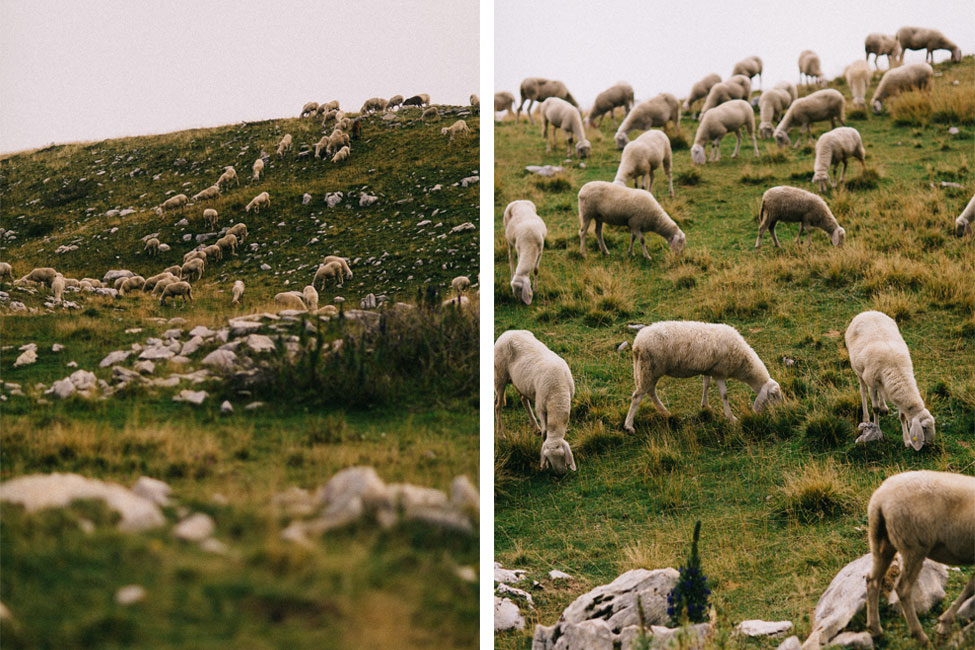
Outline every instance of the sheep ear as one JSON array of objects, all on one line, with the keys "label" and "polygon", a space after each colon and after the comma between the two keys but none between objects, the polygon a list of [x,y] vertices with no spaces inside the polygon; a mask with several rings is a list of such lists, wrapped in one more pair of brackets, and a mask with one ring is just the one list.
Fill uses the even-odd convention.
[{"label": "sheep ear", "polygon": [[575,463],[573,454],[569,445],[564,439],[562,444],[568,462],[567,464],[569,469],[573,471],[577,471],[577,467]]},{"label": "sheep ear", "polygon": [[530,305],[532,301],[533,294],[530,281],[523,283],[522,288],[522,300],[526,305]]},{"label": "sheep ear", "polygon": [[925,440],[924,431],[919,418],[915,418],[911,423],[909,431],[910,431],[910,443],[916,452],[923,447]]}]

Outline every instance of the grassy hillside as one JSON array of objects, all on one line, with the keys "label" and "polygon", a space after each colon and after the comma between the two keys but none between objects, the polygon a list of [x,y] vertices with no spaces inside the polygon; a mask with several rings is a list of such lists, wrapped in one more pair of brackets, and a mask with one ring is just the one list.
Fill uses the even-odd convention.
[{"label": "grassy hillside", "polygon": [[[169,483],[175,498],[162,529],[140,534],[119,533],[106,509],[86,501],[64,510],[27,515],[20,506],[2,503],[0,599],[14,618],[2,622],[3,647],[254,648],[472,647],[477,638],[477,537],[406,520],[387,529],[370,518],[328,533],[306,547],[280,539],[291,518],[271,504],[274,496],[292,487],[314,491],[343,467],[373,465],[385,483],[404,482],[448,491],[455,476],[477,477],[476,314],[429,312],[406,335],[385,317],[380,324],[390,343],[376,340],[374,332],[339,319],[317,325],[328,344],[343,338],[342,354],[315,358],[315,323],[283,320],[264,327],[265,334],[285,333],[309,345],[294,368],[270,360],[257,365],[258,375],[218,376],[198,386],[132,385],[105,398],[56,400],[43,390],[80,367],[115,386],[112,369],[98,367],[104,356],[180,327],[183,343],[194,326],[225,327],[230,317],[280,309],[270,301],[275,293],[305,287],[325,254],[349,256],[354,277],[340,289],[330,285],[321,293],[321,305],[340,295],[353,307],[369,292],[412,303],[423,292],[438,303],[454,275],[477,276],[478,230],[449,233],[452,227],[477,220],[478,182],[459,182],[478,173],[477,117],[466,116],[473,136],[450,146],[439,132],[462,108],[442,107],[447,114],[440,122],[420,123],[417,110],[400,113],[395,122],[367,116],[349,162],[337,164],[296,155],[321,136],[318,121],[288,119],[44,149],[0,160],[0,260],[12,262],[17,278],[37,266],[54,266],[68,277],[101,277],[109,269],[126,268],[147,276],[181,260],[206,230],[201,217],[204,206],[218,209],[220,228],[243,220],[250,233],[238,256],[209,265],[189,305],[162,307],[148,294],[114,298],[77,291],[64,294],[77,308],[46,307],[49,289],[1,286],[26,312],[0,305],[2,396],[0,416],[0,476],[4,480],[31,473],[73,472],[130,486],[143,474]],[[214,201],[160,217],[152,208],[174,193],[193,194],[211,184],[226,165],[234,164],[242,182]],[[227,552],[214,554],[174,538],[170,528],[189,511],[210,514]],[[150,379],[162,379],[197,368],[201,357],[220,343],[212,341],[185,366],[158,360]],[[447,358],[476,380],[416,377]],[[117,588],[141,584],[148,594],[143,602],[124,607],[113,600]],[[155,232],[173,250],[154,259],[144,255],[142,238]],[[174,392],[190,387],[211,393],[201,406],[173,402]],[[271,209],[247,214],[243,206],[261,190],[271,193]],[[272,154],[261,181],[251,182],[249,168],[262,149]],[[38,363],[13,369],[21,345],[37,344]],[[292,133],[296,149],[283,160],[272,155],[283,133]],[[241,306],[231,306],[230,287],[239,278],[247,286]],[[325,193],[342,191],[346,197],[335,208],[325,205]],[[359,207],[360,191],[380,197],[372,206]],[[234,404],[234,414],[220,413],[223,398]],[[61,245],[79,245],[73,252],[54,254]]]},{"label": "grassy hillside", "polygon": [[[673,131],[675,198],[666,196],[666,177],[658,169],[653,193],[687,235],[687,249],[678,258],[657,235],[646,235],[653,260],[625,256],[630,233],[616,226],[604,229],[609,257],[600,256],[590,227],[585,260],[579,253],[577,192],[589,180],[613,180],[618,162],[611,120],[588,132],[594,150],[584,167],[561,150],[546,155],[540,127],[504,120],[496,129],[495,259],[496,305],[495,337],[507,329],[527,328],[570,364],[576,387],[568,436],[579,470],[561,480],[537,469],[539,444],[517,399],[509,399],[503,417],[506,436],[496,438],[496,559],[508,567],[523,568],[543,586],[533,593],[537,609],[525,632],[498,636],[497,648],[529,648],[533,623],[552,624],[574,597],[630,568],[678,566],[687,555],[695,520],[703,520],[701,551],[704,572],[716,582],[712,592],[723,636],[743,619],[792,620],[804,639],[817,599],[842,565],[867,552],[866,505],[872,491],[887,475],[917,467],[975,473],[975,319],[975,247],[953,236],[953,222],[975,190],[975,60],[968,56],[960,65],[938,65],[933,94],[912,93],[894,104],[895,116],[848,111],[847,125],[859,129],[867,151],[867,171],[851,163],[846,188],[828,191],[824,197],[847,234],[845,247],[834,249],[821,231],[814,231],[811,246],[795,244],[796,224],[779,224],[780,250],[766,237],[760,252],[754,249],[761,195],[772,185],[792,185],[812,190],[813,146],[786,150],[761,140],[758,160],[745,145],[733,160],[734,135],[724,138],[721,161],[693,167],[689,151],[698,123],[685,117],[680,134]],[[673,415],[658,414],[647,398],[637,415],[635,436],[621,429],[633,388],[631,349],[616,350],[635,335],[626,325],[673,319],[725,322],[735,326],[760,355],[786,395],[786,403],[758,417],[750,413],[753,392],[740,382],[729,382],[729,396],[740,423],[728,423],[712,386],[711,410],[700,409],[701,379],[662,379],[657,392]],[[896,319],[911,350],[921,393],[937,421],[938,439],[917,453],[903,446],[896,416],[884,419],[885,441],[854,447],[860,406],[859,393],[843,342],[843,332],[853,316],[866,309],[881,309]],[[512,298],[502,223],[503,207],[515,199],[532,199],[549,230],[537,290],[531,307]],[[914,647],[898,611],[882,611],[888,648]],[[567,171],[547,179],[523,171],[528,164],[564,164]],[[947,605],[964,583],[963,574],[950,574]],[[576,580],[553,584],[546,575],[553,568],[570,573]],[[850,106],[850,92],[840,80],[830,84],[843,92]],[[754,641],[747,647],[775,647],[776,641]],[[930,631],[937,611],[922,620]],[[814,136],[830,128],[817,123]],[[863,629],[862,614],[851,629]]]}]

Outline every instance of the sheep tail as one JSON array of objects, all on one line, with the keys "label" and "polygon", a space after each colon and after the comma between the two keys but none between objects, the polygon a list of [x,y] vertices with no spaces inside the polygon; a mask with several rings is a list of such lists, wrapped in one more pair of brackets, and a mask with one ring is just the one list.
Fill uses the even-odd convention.
[{"label": "sheep tail", "polygon": [[888,538],[886,528],[886,523],[881,503],[873,503],[869,505],[868,514],[868,535],[871,552],[876,554]]},{"label": "sheep tail", "polygon": [[767,213],[766,206],[766,201],[764,195],[762,201],[760,208],[759,219],[760,225],[765,223],[765,217]]}]

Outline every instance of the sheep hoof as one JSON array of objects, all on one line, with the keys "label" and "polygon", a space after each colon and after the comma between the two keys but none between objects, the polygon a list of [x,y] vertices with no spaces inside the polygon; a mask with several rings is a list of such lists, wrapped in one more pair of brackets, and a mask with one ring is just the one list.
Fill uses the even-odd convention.
[{"label": "sheep hoof", "polygon": [[635,428],[632,426],[628,426],[624,425],[624,430],[632,434],[635,434]]}]

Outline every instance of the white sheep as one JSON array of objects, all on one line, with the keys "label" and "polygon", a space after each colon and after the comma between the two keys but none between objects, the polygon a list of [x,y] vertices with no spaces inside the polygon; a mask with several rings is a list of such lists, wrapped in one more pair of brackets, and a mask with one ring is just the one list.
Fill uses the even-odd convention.
[{"label": "white sheep", "polygon": [[351,154],[350,148],[346,145],[339,149],[332,158],[330,162],[335,163],[342,162],[349,159]]},{"label": "white sheep", "polygon": [[0,283],[6,278],[13,280],[13,271],[12,267],[9,263],[5,262],[0,262]]},{"label": "white sheep", "polygon": [[350,145],[350,136],[337,126],[329,136],[327,142],[325,150],[326,154],[330,156],[341,150],[342,147]]},{"label": "white sheep", "polygon": [[315,113],[320,108],[317,102],[311,101],[313,102],[307,102],[302,108],[301,112],[300,117],[304,117],[307,115],[311,115]]},{"label": "white sheep", "polygon": [[153,296],[161,296],[166,287],[170,284],[180,281],[180,279],[173,275],[172,275],[161,278],[154,286],[151,292]]},{"label": "white sheep", "polygon": [[212,244],[203,248],[202,251],[205,255],[204,260],[212,262],[222,260],[222,247],[216,244]]},{"label": "white sheep", "polygon": [[124,280],[118,289],[120,297],[129,292],[143,290],[146,280],[141,276],[132,276],[134,277],[125,278]]},{"label": "white sheep", "polygon": [[[543,128],[543,137],[547,142],[546,151],[550,151],[559,129],[563,130],[569,149],[567,155],[571,155],[573,139],[575,141],[575,150],[580,159],[588,157],[591,149],[591,144],[586,137],[581,115],[578,109],[562,99],[555,97],[548,97],[540,106],[540,110]],[[551,141],[548,137],[549,124],[553,126]]]},{"label": "white sheep", "polygon": [[181,268],[181,278],[189,279],[192,275],[194,281],[197,281],[202,278],[205,266],[204,260],[200,258],[194,258],[184,263]]},{"label": "white sheep", "polygon": [[826,86],[826,80],[822,72],[820,60],[817,54],[811,50],[805,50],[800,53],[798,61],[798,65],[800,73],[800,86],[802,83],[803,76],[805,76],[807,84],[811,83],[815,83],[821,86]]},{"label": "white sheep", "polygon": [[866,55],[865,60],[868,64],[870,54],[875,54],[875,67],[879,70],[879,56],[884,55],[888,57],[888,69],[899,64],[902,58],[903,50],[896,36],[879,33],[871,33],[865,39],[865,51]]},{"label": "white sheep", "polygon": [[176,210],[181,208],[187,204],[189,199],[186,195],[181,193],[169,198],[162,203],[159,207],[160,212],[166,212],[172,210]]},{"label": "white sheep", "polygon": [[[865,311],[853,318],[846,330],[845,339],[851,366],[858,378],[863,410],[863,421],[859,428],[865,432],[855,442],[866,442],[882,438],[879,424],[881,415],[889,413],[886,402],[888,398],[898,409],[904,444],[918,450],[935,436],[935,420],[924,404],[916,383],[909,350],[900,333],[895,321],[884,313],[877,311]],[[872,404],[873,420],[869,419],[867,398],[868,393]]]},{"label": "white sheep", "polygon": [[208,228],[215,229],[217,223],[218,215],[218,211],[212,208],[208,208],[203,211],[203,219]]},{"label": "white sheep", "polygon": [[322,135],[320,139],[314,146],[314,154],[316,159],[320,159],[322,151],[327,153],[327,149],[330,137],[327,135]]},{"label": "white sheep", "polygon": [[668,93],[662,93],[653,98],[633,107],[621,123],[614,137],[615,144],[621,151],[629,141],[628,134],[633,129],[646,130],[657,126],[664,127],[671,120],[678,129],[680,124],[681,108],[679,101],[672,95]]},{"label": "white sheep", "polygon": [[246,238],[248,233],[246,225],[243,223],[237,223],[225,232],[227,233],[231,233],[235,235],[240,243],[244,242]]},{"label": "white sheep", "polygon": [[[950,565],[975,565],[975,477],[957,473],[922,470],[899,473],[889,477],[873,492],[868,505],[868,533],[873,563],[867,578],[867,627],[874,638],[882,634],[879,612],[879,599],[881,586],[894,555],[900,553],[900,574],[895,588],[902,612],[912,635],[920,644],[926,646],[930,643],[918,620],[912,597],[913,588],[926,558]],[[973,574],[958,597],[938,619],[937,632],[940,637],[946,637],[960,606],[975,593],[975,576]]]},{"label": "white sheep", "polygon": [[236,255],[236,250],[238,243],[237,237],[232,233],[227,233],[216,241],[216,246],[222,250],[230,250],[232,255]]},{"label": "white sheep", "polygon": [[282,158],[287,151],[291,150],[293,142],[292,135],[289,133],[284,135],[278,144],[277,151],[277,156]]},{"label": "white sheep", "polygon": [[[496,431],[502,434],[501,413],[505,389],[509,383],[514,385],[535,429],[544,437],[540,457],[540,468],[544,469],[548,464],[557,475],[577,469],[571,449],[565,438],[568,426],[572,400],[574,396],[574,381],[567,363],[536,338],[529,330],[509,330],[498,337],[494,347],[495,397],[495,413]],[[530,403],[534,401],[534,413]]]},{"label": "white sheep", "polygon": [[324,263],[319,266],[314,276],[312,285],[317,287],[319,283],[324,291],[325,280],[330,278],[336,281],[336,287],[342,287],[343,283],[343,272],[342,265],[338,262],[334,262]]},{"label": "white sheep", "polygon": [[792,144],[787,131],[795,126],[800,126],[800,135],[792,147],[797,148],[802,142],[801,133],[804,128],[810,141],[812,140],[811,127],[812,123],[829,119],[831,124],[831,128],[835,128],[837,119],[841,125],[845,125],[845,100],[840,92],[834,89],[823,89],[793,101],[786,113],[775,129],[773,135],[779,145],[786,146]]},{"label": "white sheep", "polygon": [[252,166],[252,170],[253,174],[252,179],[254,181],[260,180],[260,177],[263,172],[265,165],[263,158],[259,157],[259,158],[255,160]]},{"label": "white sheep", "polygon": [[322,105],[324,111],[337,110],[341,107],[340,106],[339,100],[333,100]]},{"label": "white sheep", "polygon": [[235,184],[239,186],[239,180],[235,168],[232,166],[227,166],[224,171],[218,179],[216,185],[223,188],[224,184],[229,185],[232,180]]},{"label": "white sheep", "polygon": [[515,99],[512,93],[505,91],[495,93],[494,100],[494,107],[495,113],[505,111],[510,115],[514,114],[513,107]]},{"label": "white sheep", "polygon": [[451,280],[451,287],[458,295],[466,292],[470,287],[470,279],[466,276],[457,276]]},{"label": "white sheep", "polygon": [[651,260],[644,241],[644,232],[655,232],[665,239],[673,252],[679,254],[683,251],[686,241],[685,235],[649,192],[602,181],[592,181],[584,185],[578,192],[580,228],[580,249],[582,256],[586,256],[585,238],[591,221],[596,221],[595,232],[600,249],[604,255],[609,255],[602,234],[603,223],[611,225],[624,225],[629,228],[631,236],[628,254],[633,255],[634,240],[639,239],[644,257]]},{"label": "white sheep", "polygon": [[736,83],[732,83],[726,81],[714,84],[710,89],[701,110],[698,115],[698,119],[701,119],[706,112],[710,109],[734,99],[741,99],[741,87]]},{"label": "white sheep", "polygon": [[624,147],[617,173],[613,182],[625,186],[631,178],[634,182],[634,187],[641,187],[647,191],[652,193],[654,181],[654,170],[661,167],[667,176],[669,195],[674,197],[672,169],[672,150],[669,137],[664,132],[657,130],[650,130],[643,133]]},{"label": "white sheep", "polygon": [[687,98],[684,102],[682,107],[685,112],[690,111],[693,104],[699,99],[706,98],[714,85],[721,82],[721,77],[717,74],[713,73],[706,76],[694,84]]},{"label": "white sheep", "polygon": [[302,291],[302,297],[309,310],[313,312],[318,309],[319,295],[317,291],[313,285],[306,285]]},{"label": "white sheep", "polygon": [[883,110],[883,101],[898,94],[915,88],[923,90],[929,88],[933,74],[933,69],[928,63],[913,63],[889,70],[885,72],[872,97],[871,104],[875,113],[880,114]]},{"label": "white sheep", "polygon": [[939,30],[915,27],[903,27],[896,32],[896,37],[902,49],[901,60],[903,60],[903,55],[908,50],[926,50],[925,61],[929,60],[934,64],[934,50],[949,50],[951,54],[951,61],[958,64],[962,59],[961,50],[957,45],[942,34]]},{"label": "white sheep", "polygon": [[866,108],[865,96],[868,85],[872,75],[867,62],[858,60],[847,67],[844,73],[845,80],[850,88],[852,99],[852,106],[855,108]]},{"label": "white sheep", "polygon": [[597,95],[592,108],[587,118],[587,122],[590,126],[598,127],[603,115],[608,113],[612,117],[615,128],[616,124],[615,109],[621,106],[624,110],[624,114],[630,110],[634,102],[634,90],[630,84],[623,82],[619,82],[613,86]]},{"label": "white sheep", "polygon": [[[734,74],[724,82],[732,85],[732,97],[736,99],[742,99],[749,100],[751,92],[751,81],[748,76],[741,74]],[[734,87],[734,86],[737,86],[737,92]]]},{"label": "white sheep", "polygon": [[534,102],[542,102],[551,97],[557,97],[565,100],[577,108],[578,104],[563,82],[556,80],[550,80],[543,78],[526,78],[520,85],[521,102],[516,110],[516,120],[520,119],[520,115],[525,102],[528,101],[527,113],[530,123],[534,123],[532,119],[532,106]]},{"label": "white sheep", "polygon": [[732,71],[732,75],[743,75],[749,78],[749,79],[757,75],[761,84],[761,78],[763,67],[762,59],[757,56],[750,56],[736,63]]},{"label": "white sheep", "polygon": [[387,101],[385,110],[390,111],[394,108],[398,107],[402,104],[404,100],[404,95],[398,94],[393,96]]},{"label": "white sheep", "polygon": [[[535,203],[528,200],[520,200],[509,203],[504,212],[503,223],[511,275],[510,285],[513,295],[527,305],[531,304],[535,288],[547,230],[544,222],[537,214]],[[513,251],[517,252],[518,260],[517,269],[514,264]]]},{"label": "white sheep", "polygon": [[51,287],[54,279],[59,274],[53,267],[39,267],[32,270],[31,272],[15,281],[15,284],[20,284],[26,282],[36,282]]},{"label": "white sheep", "polygon": [[770,139],[774,131],[774,121],[782,116],[788,109],[795,97],[790,91],[789,86],[794,90],[795,86],[788,82],[781,82],[772,88],[763,92],[759,99],[759,105],[760,121],[758,129],[758,134],[761,139]]},{"label": "white sheep", "polygon": [[301,292],[293,291],[277,293],[273,299],[275,303],[285,309],[290,309],[303,311],[307,311],[307,307],[305,303]]},{"label": "white sheep", "polygon": [[455,137],[467,136],[470,132],[466,122],[462,119],[461,119],[454,122],[451,126],[442,128],[441,131],[441,135],[445,136],[449,136],[448,143],[452,143]]},{"label": "white sheep", "polygon": [[471,94],[469,100],[469,105],[474,109],[475,113],[479,112],[479,98],[477,94]]},{"label": "white sheep", "polygon": [[244,283],[240,280],[236,280],[232,287],[232,305],[240,304],[240,299],[244,293],[245,287]]},{"label": "white sheep", "polygon": [[263,191],[252,199],[245,208],[245,212],[249,212],[253,208],[256,214],[262,208],[270,207],[270,200],[269,194],[267,191]]},{"label": "white sheep", "polygon": [[702,114],[691,152],[692,161],[696,164],[706,164],[706,146],[710,143],[712,147],[710,160],[715,161],[720,160],[720,142],[727,133],[734,132],[737,140],[736,146],[731,158],[736,158],[740,149],[742,140],[741,129],[745,127],[753,142],[754,156],[759,158],[755,129],[754,112],[750,104],[742,99],[735,99],[715,107]]},{"label": "white sheep", "polygon": [[770,232],[774,245],[780,247],[775,230],[777,222],[800,222],[797,244],[801,239],[803,232],[807,232],[807,243],[811,245],[811,230],[814,226],[824,231],[830,238],[833,245],[837,247],[842,246],[845,240],[845,230],[840,226],[824,200],[816,194],[802,189],[789,186],[776,186],[768,190],[763,194],[759,217],[759,228],[755,248],[760,248],[763,235],[766,230]]},{"label": "white sheep", "polygon": [[[865,152],[859,132],[853,127],[839,127],[821,135],[816,144],[815,150],[814,173],[811,182],[818,183],[820,192],[825,192],[827,181],[834,189],[838,183],[843,185],[849,157],[855,158],[861,163],[861,174],[865,169]],[[834,177],[840,162],[844,166],[836,183],[832,180],[829,173],[831,167]]]},{"label": "white sheep", "polygon": [[349,267],[348,258],[334,255],[328,255],[323,259],[322,264],[326,265],[334,262],[339,264],[346,279],[353,279],[353,273]]},{"label": "white sheep", "polygon": [[[172,297],[174,306],[176,302],[176,298],[179,297],[183,299],[184,305],[187,300],[191,302],[193,301],[190,282],[182,281],[175,281],[170,283],[165,284],[165,288],[161,292],[159,304],[164,305],[166,298]],[[162,283],[156,285],[157,289]]]},{"label": "white sheep", "polygon": [[60,304],[63,300],[63,295],[66,285],[65,277],[61,274],[59,272],[51,282],[51,287],[55,303]]},{"label": "white sheep", "polygon": [[752,407],[754,413],[761,413],[765,406],[781,401],[783,397],[779,384],[770,377],[765,365],[736,329],[729,325],[691,321],[660,321],[643,328],[637,333],[633,345],[633,359],[635,387],[624,425],[625,430],[634,434],[634,417],[645,395],[649,394],[655,406],[665,414],[670,414],[656,394],[657,381],[664,376],[683,378],[704,375],[702,408],[708,408],[708,395],[711,378],[715,379],[719,389],[725,416],[734,422],[737,418],[732,413],[727,397],[726,380],[731,377],[747,384],[757,395]]},{"label": "white sheep", "polygon": [[184,254],[183,261],[184,263],[196,258],[201,258],[205,262],[207,258],[207,254],[203,248],[199,248],[190,251]]},{"label": "white sheep", "polygon": [[172,279],[172,281],[177,281],[181,278],[171,271],[166,271],[146,278],[142,287],[143,292],[149,293],[154,289],[159,282],[165,279]]},{"label": "white sheep", "polygon": [[374,97],[366,100],[360,110],[361,115],[372,111],[384,112],[386,105],[386,100],[379,97]]},{"label": "white sheep", "polygon": [[[975,195],[973,195],[960,215],[955,219],[955,232],[956,236],[961,237],[971,233],[972,231],[972,222],[975,221]],[[3,273],[0,273],[1,278]]]},{"label": "white sheep", "polygon": [[420,118],[423,121],[438,121],[440,118],[440,113],[436,107],[428,107],[422,111]]},{"label": "white sheep", "polygon": [[154,256],[158,255],[160,242],[159,242],[158,238],[153,237],[148,239],[145,243],[144,250],[148,256]]},{"label": "white sheep", "polygon": [[217,198],[220,194],[221,191],[219,185],[215,184],[204,189],[199,192],[192,197],[193,201],[211,200]]}]

